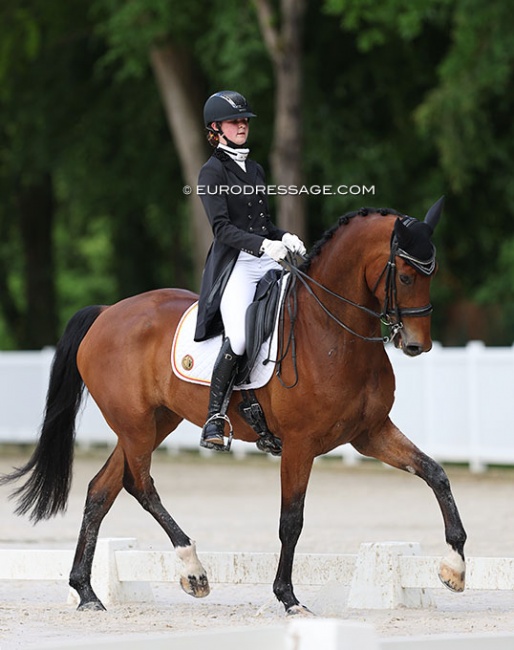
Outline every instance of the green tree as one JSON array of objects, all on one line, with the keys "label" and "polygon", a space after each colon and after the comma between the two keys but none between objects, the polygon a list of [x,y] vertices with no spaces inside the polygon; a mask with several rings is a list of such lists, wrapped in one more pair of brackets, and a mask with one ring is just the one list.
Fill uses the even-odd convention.
[{"label": "green tree", "polygon": [[[440,338],[453,343],[465,341],[465,337],[473,335],[473,322],[461,337],[451,335],[453,314],[459,313],[455,306],[484,298],[488,285],[487,278],[499,274],[499,244],[514,233],[512,123],[508,116],[512,114],[514,99],[511,82],[514,64],[514,47],[511,36],[514,20],[508,1],[485,3],[478,0],[433,0],[423,3],[411,3],[406,0],[388,0],[377,5],[369,0],[325,0],[325,10],[340,17],[342,29],[354,39],[363,58],[378,53],[387,57],[386,50],[404,53],[404,60],[396,67],[397,81],[390,86],[385,106],[407,100],[408,111],[405,116],[411,127],[411,155],[404,158],[405,147],[398,150],[409,190],[415,182],[419,198],[445,193],[448,199],[445,217],[437,233],[440,255],[440,272],[436,297],[443,307],[435,321]],[[495,327],[494,340],[509,342],[512,336],[507,327],[501,337]],[[412,92],[417,89],[417,94],[412,102]],[[423,171],[422,162],[428,163]]]},{"label": "green tree", "polygon": [[[267,76],[264,86],[268,95],[264,102],[275,107],[271,162],[274,182],[289,185],[302,185],[302,171],[301,66],[304,2],[283,0],[279,14],[267,0],[242,3],[236,0],[192,3],[182,0],[171,3],[166,0],[102,0],[95,5],[100,21],[100,28],[109,43],[108,59],[121,65],[121,74],[137,78],[144,75],[148,59],[158,86],[175,147],[181,162],[183,181],[195,188],[199,170],[208,155],[201,110],[207,95],[225,87],[235,88],[243,92],[254,102],[261,81],[254,77],[266,56],[265,41],[275,78],[274,90],[269,74],[270,64],[264,66]],[[199,279],[212,237],[199,199],[194,192],[189,199],[193,225],[195,263]],[[282,227],[304,234],[306,217],[303,196],[290,196],[280,198],[277,219]],[[248,80],[249,69],[252,73],[251,86]]]},{"label": "green tree", "polygon": [[105,60],[106,45],[91,19],[89,2],[64,3],[59,0],[48,2],[34,0],[22,4],[12,2],[2,5],[0,69],[0,185],[4,199],[0,205],[0,228],[4,237],[0,251],[0,303],[9,347],[35,348],[55,343],[67,316],[88,302],[111,302],[125,296],[165,284],[189,282],[191,267],[187,251],[178,166],[167,139],[166,125],[151,73],[137,83],[119,78],[113,65]]},{"label": "green tree", "polygon": [[[105,58],[120,65],[119,75],[137,80],[145,75],[150,64],[159,90],[168,123],[181,164],[183,181],[193,188],[196,184],[198,171],[207,157],[207,146],[203,133],[201,112],[204,82],[196,66],[190,44],[207,24],[201,3],[178,1],[171,3],[164,0],[110,0],[106,2],[102,0],[94,4],[101,32],[106,38],[110,48]],[[196,274],[199,279],[211,237],[205,227],[205,216],[198,196],[194,192],[188,197],[192,218],[192,256],[195,261]]]},{"label": "green tree", "polygon": [[[484,330],[486,343],[511,343],[514,324],[513,267],[510,253],[514,239],[513,135],[512,130],[514,45],[510,36],[514,22],[508,0],[429,0],[421,4],[402,0],[336,0],[292,2],[288,0],[218,0],[190,3],[184,0],[5,0],[0,9],[0,341],[8,347],[37,347],[54,342],[70,313],[90,302],[108,302],[164,284],[196,288],[211,234],[200,205],[182,194],[183,184],[195,185],[198,171],[208,155],[200,110],[207,95],[222,88],[234,88],[247,95],[258,115],[251,128],[252,156],[265,163],[270,183],[375,187],[375,195],[300,196],[289,228],[301,232],[302,204],[306,202],[306,239],[312,243],[342,213],[364,205],[390,206],[419,217],[440,194],[448,195],[445,215],[436,234],[440,270],[435,286],[434,334],[445,343],[462,343],[478,331],[463,323],[465,313],[494,313],[495,326]],[[283,215],[277,199],[276,214]]]},{"label": "green tree", "polygon": [[[68,42],[76,37],[68,30],[81,3],[64,10],[56,0],[47,3],[37,2],[19,4],[11,1],[3,4],[0,13],[1,45],[0,58],[0,102],[1,184],[9,198],[0,205],[0,221],[3,232],[12,236],[1,250],[0,269],[3,290],[0,299],[7,325],[14,340],[23,347],[37,347],[54,342],[57,334],[54,258],[52,239],[55,216],[55,181],[52,171],[52,162],[63,143],[63,127],[69,123],[79,98],[56,81],[59,76],[71,79],[77,58],[62,55],[68,52]],[[12,266],[19,268],[23,280],[23,292],[16,292],[9,278]],[[15,254],[20,255],[19,264],[11,264]]]}]

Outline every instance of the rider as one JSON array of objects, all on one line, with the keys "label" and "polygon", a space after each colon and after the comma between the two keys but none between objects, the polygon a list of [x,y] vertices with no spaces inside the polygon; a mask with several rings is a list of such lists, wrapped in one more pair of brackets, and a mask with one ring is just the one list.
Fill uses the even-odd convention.
[{"label": "rider", "polygon": [[200,171],[198,185],[202,202],[213,231],[214,239],[207,257],[201,284],[195,340],[201,341],[220,334],[225,336],[213,369],[207,420],[202,430],[201,446],[222,451],[226,449],[224,442],[225,419],[220,413],[225,400],[231,393],[240,357],[245,351],[245,313],[254,296],[256,284],[269,269],[280,268],[278,262],[284,259],[289,251],[305,255],[305,246],[298,237],[275,226],[270,218],[263,167],[248,157],[249,150],[246,146],[249,130],[249,118],[256,117],[245,98],[239,93],[227,90],[213,94],[204,104],[204,119],[209,143],[216,149]]}]

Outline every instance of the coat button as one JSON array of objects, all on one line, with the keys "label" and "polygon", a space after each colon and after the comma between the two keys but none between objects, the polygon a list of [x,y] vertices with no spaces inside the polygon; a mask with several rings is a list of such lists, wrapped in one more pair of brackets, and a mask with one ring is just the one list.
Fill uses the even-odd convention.
[{"label": "coat button", "polygon": [[250,214],[248,214],[248,219],[251,219],[252,217],[252,215]]},{"label": "coat button", "polygon": [[263,200],[261,199],[259,199],[259,204],[262,204],[263,202]]},{"label": "coat button", "polygon": [[264,217],[264,213],[261,212],[259,216],[262,217]]},{"label": "coat button", "polygon": [[249,201],[247,205],[250,207],[252,207],[252,203],[250,200],[250,203]]},{"label": "coat button", "polygon": [[249,230],[251,232],[253,232],[253,227],[250,227]]}]

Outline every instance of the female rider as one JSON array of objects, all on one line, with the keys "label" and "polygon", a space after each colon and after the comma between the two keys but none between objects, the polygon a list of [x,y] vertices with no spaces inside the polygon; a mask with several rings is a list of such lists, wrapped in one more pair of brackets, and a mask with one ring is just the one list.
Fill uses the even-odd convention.
[{"label": "female rider", "polygon": [[235,91],[221,91],[209,97],[204,106],[204,122],[208,132],[208,140],[215,148],[212,155],[202,168],[199,175],[198,190],[213,232],[214,239],[208,254],[202,278],[195,337],[198,342],[220,334],[225,336],[213,370],[207,420],[202,430],[201,446],[222,451],[227,449],[224,442],[225,418],[220,412],[232,389],[239,359],[245,351],[245,313],[254,296],[256,285],[268,270],[279,268],[278,262],[286,257],[288,251],[305,254],[305,246],[298,237],[276,227],[271,221],[266,193],[266,182],[262,166],[248,158],[249,150],[246,146],[249,130],[249,118],[256,117],[244,97]]}]

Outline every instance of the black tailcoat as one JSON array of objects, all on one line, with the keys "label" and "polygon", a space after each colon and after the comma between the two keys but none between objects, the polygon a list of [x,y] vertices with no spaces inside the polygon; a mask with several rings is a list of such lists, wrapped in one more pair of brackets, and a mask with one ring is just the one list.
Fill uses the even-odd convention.
[{"label": "black tailcoat", "polygon": [[240,251],[259,256],[264,239],[280,240],[286,231],[279,229],[271,222],[266,191],[266,182],[262,167],[253,160],[246,159],[246,172],[223,151],[217,149],[200,171],[198,183],[198,191],[213,231],[214,239],[208,253],[202,278],[195,338],[198,342],[223,333],[223,325],[219,308],[224,289]]}]

